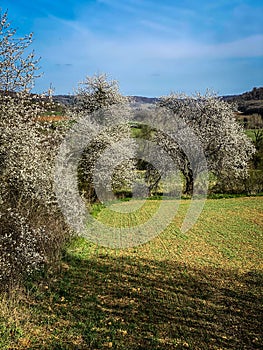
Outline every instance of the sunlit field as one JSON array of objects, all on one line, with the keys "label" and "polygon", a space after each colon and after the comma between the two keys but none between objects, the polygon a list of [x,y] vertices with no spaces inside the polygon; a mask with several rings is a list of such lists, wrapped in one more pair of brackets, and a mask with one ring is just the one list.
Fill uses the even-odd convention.
[{"label": "sunlit field", "polygon": [[[2,309],[0,345],[2,349],[181,349],[259,349],[262,344],[262,306],[263,258],[262,253],[263,197],[242,198],[207,200],[203,211],[196,224],[190,231],[182,234],[179,230],[191,201],[182,200],[173,222],[160,234],[154,239],[143,245],[126,249],[114,249],[104,248],[81,238],[77,238],[68,246],[59,270],[55,272],[46,272],[46,276],[41,276],[41,284],[36,277],[27,283],[26,292],[20,299],[15,301],[15,314],[5,303]],[[103,207],[93,209],[96,219],[112,227],[134,226],[144,222],[160,205],[159,201],[150,200],[134,213],[120,214]]]}]

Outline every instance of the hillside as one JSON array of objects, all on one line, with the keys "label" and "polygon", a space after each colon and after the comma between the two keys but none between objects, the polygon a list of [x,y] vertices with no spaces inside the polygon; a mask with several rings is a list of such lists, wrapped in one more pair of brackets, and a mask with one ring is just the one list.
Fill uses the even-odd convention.
[{"label": "hillside", "polygon": [[[263,117],[263,87],[254,87],[251,91],[238,95],[232,95],[222,96],[223,99],[231,103],[236,103],[239,111],[246,115],[259,114]],[[153,104],[159,100],[155,97],[149,98],[151,97],[137,96],[128,96],[132,106],[138,107],[141,105],[149,104]],[[60,103],[64,105],[71,105],[74,100],[74,95],[54,95],[54,101]]]},{"label": "hillside", "polygon": [[254,87],[251,91],[238,95],[223,96],[223,98],[227,101],[236,103],[238,107],[238,110],[244,114],[249,115],[256,114],[260,114],[262,118],[263,116],[263,87],[257,87],[259,88]]}]

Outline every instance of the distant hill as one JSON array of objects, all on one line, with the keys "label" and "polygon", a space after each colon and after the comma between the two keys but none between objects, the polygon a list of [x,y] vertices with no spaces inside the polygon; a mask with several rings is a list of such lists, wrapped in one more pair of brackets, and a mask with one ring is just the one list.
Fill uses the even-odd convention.
[{"label": "distant hill", "polygon": [[254,87],[251,91],[242,93],[242,94],[236,95],[222,96],[226,99],[230,99],[249,100],[263,100],[263,87]]},{"label": "distant hill", "polygon": [[259,114],[263,117],[263,87],[257,87],[259,88],[254,87],[251,91],[238,95],[223,96],[223,99],[227,101],[236,103],[239,111],[246,115]]},{"label": "distant hill", "polygon": [[[128,96],[128,98],[132,105],[133,104],[145,104],[143,103],[151,104],[156,103],[154,102],[158,101],[158,98],[152,98],[140,96]],[[55,102],[58,102],[65,105],[72,105],[74,101],[74,95],[54,95],[53,98]]]},{"label": "distant hill", "polygon": [[129,100],[133,103],[147,103],[152,104],[156,103],[159,99],[154,97],[154,98],[145,97],[141,96],[128,96]]},{"label": "distant hill", "polygon": [[74,100],[74,96],[72,95],[54,95],[53,98],[54,102],[56,102],[66,106],[71,105],[73,104]]},{"label": "distant hill", "polygon": [[[221,96],[225,101],[232,102],[236,103],[239,111],[246,115],[259,114],[263,117],[263,87],[254,87],[251,91],[243,93],[239,95],[233,95]],[[141,96],[128,96],[130,102],[133,107],[138,107],[146,105],[151,105],[157,102],[160,99],[153,97],[153,98]],[[53,97],[55,102],[58,102],[65,106],[73,104],[74,100],[74,95],[56,95]]]}]

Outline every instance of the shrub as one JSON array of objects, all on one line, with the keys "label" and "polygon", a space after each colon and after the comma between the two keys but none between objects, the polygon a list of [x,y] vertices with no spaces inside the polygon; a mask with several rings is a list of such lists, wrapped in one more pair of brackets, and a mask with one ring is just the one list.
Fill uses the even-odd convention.
[{"label": "shrub", "polygon": [[[0,134],[0,198],[1,202],[0,215],[0,277],[2,289],[9,289],[21,282],[25,276],[44,265],[56,261],[63,244],[69,232],[65,225],[56,203],[56,199],[53,189],[53,170],[57,149],[66,130],[66,124],[54,129],[49,128],[48,123],[38,122],[36,118],[45,111],[47,106],[47,97],[32,95],[26,91],[17,93],[5,93],[0,95],[0,115],[1,119]],[[51,99],[48,107],[52,105]]]},{"label": "shrub", "polygon": [[12,28],[8,20],[7,12],[3,14],[0,11],[0,120],[0,222],[0,289],[9,290],[22,281],[25,276],[43,265],[56,259],[67,232],[61,215],[56,204],[56,200],[53,189],[53,165],[57,148],[64,134],[63,127],[52,131],[47,124],[38,122],[38,117],[49,111],[55,110],[52,100],[46,96],[32,95],[29,91],[33,87],[39,60],[35,58],[34,50],[29,53],[28,49],[32,42],[32,33],[23,37],[17,37],[16,30]]}]

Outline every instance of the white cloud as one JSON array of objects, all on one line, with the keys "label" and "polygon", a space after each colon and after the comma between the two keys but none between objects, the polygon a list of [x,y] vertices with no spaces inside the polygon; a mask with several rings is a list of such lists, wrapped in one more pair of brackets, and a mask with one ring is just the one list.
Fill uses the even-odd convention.
[{"label": "white cloud", "polygon": [[154,58],[165,59],[190,58],[226,58],[249,57],[258,57],[263,56],[263,35],[256,35],[234,41],[216,44],[209,44],[211,45],[195,42],[190,40],[178,41],[154,41],[143,43],[139,43],[137,44],[140,49],[146,56]]},{"label": "white cloud", "polygon": [[[82,20],[67,20],[56,17],[49,17],[47,22],[44,18],[41,25],[44,29],[49,24],[51,33],[49,41],[41,45],[41,55],[47,63],[46,71],[50,70],[51,65],[61,64],[60,68],[52,69],[49,80],[62,85],[61,80],[67,80],[66,84],[72,87],[85,76],[99,72],[105,72],[110,74],[124,85],[134,86],[143,94],[159,95],[156,93],[150,93],[150,89],[155,89],[160,84],[159,89],[165,93],[164,88],[172,88],[177,80],[184,89],[192,83],[196,87],[202,84],[213,86],[211,81],[222,80],[221,85],[226,86],[227,79],[237,79],[238,75],[230,78],[230,71],[233,71],[233,64],[228,66],[230,59],[246,59],[263,57],[263,35],[250,35],[237,40],[225,41],[218,43],[214,40],[209,43],[199,38],[198,40],[187,30],[178,30],[188,25],[183,18],[175,20],[169,18],[170,22],[166,23],[161,19],[163,14],[159,13],[154,18],[142,15],[136,22],[137,27],[132,30],[124,30],[122,35],[116,35],[116,31],[100,30],[98,21],[93,27],[84,10]],[[219,70],[220,65],[225,66],[224,71]],[[109,0],[103,0],[102,2],[113,3]],[[62,65],[73,64],[67,68]],[[261,79],[259,73],[257,79]],[[231,70],[226,68],[231,66]],[[60,36],[61,40],[56,39]]]}]

